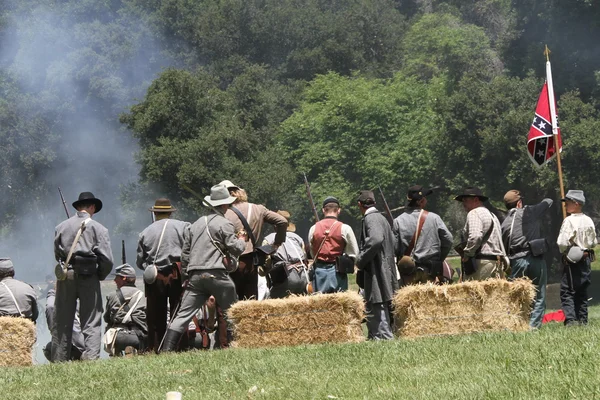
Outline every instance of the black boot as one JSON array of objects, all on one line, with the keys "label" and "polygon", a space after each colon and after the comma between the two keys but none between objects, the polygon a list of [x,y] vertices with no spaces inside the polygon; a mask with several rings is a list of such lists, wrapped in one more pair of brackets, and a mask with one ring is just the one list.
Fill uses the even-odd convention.
[{"label": "black boot", "polygon": [[170,329],[166,332],[163,343],[160,349],[159,348],[159,352],[165,352],[176,351],[181,337],[181,333]]}]

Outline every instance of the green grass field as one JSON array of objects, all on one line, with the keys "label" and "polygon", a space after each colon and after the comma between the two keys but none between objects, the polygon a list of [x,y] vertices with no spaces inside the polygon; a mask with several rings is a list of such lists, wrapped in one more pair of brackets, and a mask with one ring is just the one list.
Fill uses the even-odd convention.
[{"label": "green grass field", "polygon": [[[320,345],[265,350],[233,350],[160,355],[40,366],[28,368],[5,368],[0,373],[0,385],[3,399],[162,399],[169,390],[181,390],[184,399],[379,399],[510,398],[587,399],[600,398],[600,304],[590,307],[590,322],[589,326],[566,328],[559,324],[550,324],[535,332],[482,334],[342,345]],[[595,284],[589,294],[595,298],[600,285]],[[600,284],[600,275],[594,281]]]}]

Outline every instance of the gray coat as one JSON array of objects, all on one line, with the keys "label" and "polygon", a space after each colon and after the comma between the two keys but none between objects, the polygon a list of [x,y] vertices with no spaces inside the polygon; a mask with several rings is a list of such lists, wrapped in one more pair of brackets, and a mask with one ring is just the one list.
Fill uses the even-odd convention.
[{"label": "gray coat", "polygon": [[364,271],[364,282],[365,298],[368,303],[379,303],[388,302],[392,300],[394,293],[399,287],[396,272],[394,257],[395,242],[392,230],[386,218],[375,209],[371,208],[364,216],[362,222],[362,228],[360,240],[360,252],[357,258],[356,263],[359,269]]},{"label": "gray coat", "polygon": [[246,242],[236,237],[234,230],[234,225],[221,214],[217,214],[213,212],[206,217],[201,217],[193,224],[187,227],[184,233],[184,242],[181,259],[182,270],[188,273],[195,270],[225,269],[222,255],[212,242],[207,231],[207,220],[212,238],[225,254],[238,258],[246,248]]},{"label": "gray coat", "polygon": [[[149,265],[155,264],[160,269],[172,265],[173,263],[181,261],[181,253],[183,245],[183,239],[184,231],[191,223],[169,218],[156,221],[150,225],[140,233],[138,243],[136,263],[137,267],[143,270]],[[169,221],[164,234],[158,254],[157,250],[161,234],[164,226],[167,221]]]},{"label": "gray coat", "polygon": [[[108,328],[120,326],[128,311],[123,307],[116,292],[115,292],[108,296],[107,295],[106,310],[103,316]],[[137,304],[131,315],[131,323],[143,332],[147,334],[146,313],[146,298],[142,295],[140,300]],[[134,286],[124,286],[120,288],[125,300],[131,308],[133,305],[132,297],[141,292],[141,291]]]},{"label": "gray coat", "polygon": [[[453,241],[453,237],[440,217],[436,213],[429,212],[426,218],[419,236],[413,251],[414,253],[413,258],[418,263],[423,263],[440,261],[444,260],[452,248]],[[409,246],[417,230],[417,224],[421,209],[411,207],[395,219],[393,229],[396,240],[396,255],[398,258],[402,257]]]},{"label": "gray coat", "polygon": [[[6,277],[0,281],[0,316],[13,316],[15,317],[22,316],[36,322],[38,315],[37,298],[35,290],[28,284],[12,278],[13,277]],[[15,300],[21,312],[20,314],[15,304]],[[12,296],[8,291],[12,292]]]},{"label": "gray coat", "polygon": [[[74,254],[85,257],[96,256],[99,279],[103,280],[111,272],[113,265],[113,259],[108,230],[103,225],[96,221],[90,220],[87,224],[75,248]],[[54,249],[56,261],[65,261],[79,229],[83,221],[90,216],[88,213],[83,211],[77,211],[75,215],[64,221],[55,228]]]}]

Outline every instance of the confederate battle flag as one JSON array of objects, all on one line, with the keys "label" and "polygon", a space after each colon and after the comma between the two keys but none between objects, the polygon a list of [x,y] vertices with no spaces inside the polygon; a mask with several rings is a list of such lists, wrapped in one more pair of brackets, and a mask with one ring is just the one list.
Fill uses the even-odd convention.
[{"label": "confederate battle flag", "polygon": [[[543,165],[556,156],[556,149],[552,126],[552,121],[548,88],[548,82],[545,82],[537,104],[535,115],[529,131],[527,143],[528,152],[532,160],[538,167]],[[562,142],[557,122],[557,134],[558,148],[562,151]],[[554,121],[558,121],[557,115]]]}]

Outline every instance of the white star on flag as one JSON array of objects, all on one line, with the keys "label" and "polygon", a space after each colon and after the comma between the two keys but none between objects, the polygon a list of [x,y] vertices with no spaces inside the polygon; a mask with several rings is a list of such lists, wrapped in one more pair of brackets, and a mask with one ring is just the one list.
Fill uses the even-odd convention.
[{"label": "white star on flag", "polygon": [[546,139],[544,138],[540,139],[539,138],[539,142],[541,145],[545,145],[546,143]]},{"label": "white star on flag", "polygon": [[541,130],[542,130],[546,127],[546,123],[545,123],[542,121],[540,121],[539,125],[538,125]]},{"label": "white star on flag", "polygon": [[543,157],[544,156],[544,152],[543,150],[539,150],[541,151],[537,151],[539,152],[537,153],[539,157]]}]

